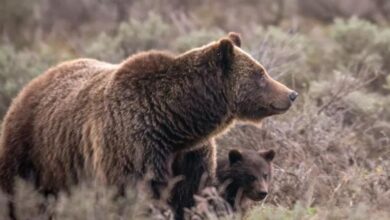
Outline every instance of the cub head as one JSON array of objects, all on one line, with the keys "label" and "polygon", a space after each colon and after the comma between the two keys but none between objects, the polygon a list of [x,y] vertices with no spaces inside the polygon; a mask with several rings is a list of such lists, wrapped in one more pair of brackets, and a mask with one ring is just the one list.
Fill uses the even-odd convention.
[{"label": "cub head", "polygon": [[229,161],[227,171],[226,170],[223,172],[230,174],[224,177],[225,181],[229,179],[230,183],[241,189],[244,197],[254,201],[258,201],[262,200],[267,196],[269,188],[269,183],[271,178],[272,170],[272,160],[274,159],[275,153],[273,150],[262,151],[244,150],[246,151],[230,150],[228,158]]}]

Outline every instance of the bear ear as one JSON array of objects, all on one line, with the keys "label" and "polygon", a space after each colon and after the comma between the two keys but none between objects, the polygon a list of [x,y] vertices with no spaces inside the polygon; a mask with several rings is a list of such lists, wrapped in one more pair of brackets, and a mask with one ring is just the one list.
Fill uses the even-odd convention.
[{"label": "bear ear", "polygon": [[242,161],[243,159],[241,152],[237,150],[231,150],[229,153],[229,161],[231,165],[239,161]]},{"label": "bear ear", "polygon": [[230,39],[226,38],[224,38],[219,41],[218,51],[218,55],[221,67],[225,70],[229,69],[233,61],[234,57],[234,47],[233,43]]},{"label": "bear ear", "polygon": [[228,37],[234,44],[235,46],[240,47],[241,47],[241,38],[239,33],[233,32],[229,32]]},{"label": "bear ear", "polygon": [[259,151],[260,156],[264,158],[267,162],[272,162],[273,158],[274,160],[275,155],[275,151],[273,150],[267,150],[265,151]]}]

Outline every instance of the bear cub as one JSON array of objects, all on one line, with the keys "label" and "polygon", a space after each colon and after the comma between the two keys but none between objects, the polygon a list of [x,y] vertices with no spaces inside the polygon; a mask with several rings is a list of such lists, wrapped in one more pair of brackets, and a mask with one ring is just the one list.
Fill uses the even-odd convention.
[{"label": "bear cub", "polygon": [[275,156],[275,151],[273,150],[260,151],[250,150],[237,150],[235,149],[230,151],[227,157],[219,159],[217,165],[217,174],[218,184],[224,188],[221,195],[231,206],[235,210],[245,211],[254,201],[261,201],[267,196],[272,173],[272,162]]}]

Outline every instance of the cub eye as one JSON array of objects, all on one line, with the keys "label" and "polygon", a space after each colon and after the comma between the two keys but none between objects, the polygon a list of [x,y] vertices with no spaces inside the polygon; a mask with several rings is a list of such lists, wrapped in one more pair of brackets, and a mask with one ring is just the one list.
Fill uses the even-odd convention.
[{"label": "cub eye", "polygon": [[257,178],[254,176],[252,175],[248,177],[248,180],[251,182],[255,181]]},{"label": "cub eye", "polygon": [[267,174],[263,174],[263,178],[266,179],[268,179],[268,175]]}]

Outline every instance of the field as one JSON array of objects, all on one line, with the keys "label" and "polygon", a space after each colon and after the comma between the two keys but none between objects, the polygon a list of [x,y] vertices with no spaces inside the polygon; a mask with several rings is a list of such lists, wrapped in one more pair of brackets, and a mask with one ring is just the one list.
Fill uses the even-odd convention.
[{"label": "field", "polygon": [[[231,31],[241,32],[243,48],[263,64],[271,75],[300,93],[298,100],[287,113],[264,120],[260,126],[237,123],[230,131],[217,139],[218,155],[223,157],[231,148],[275,149],[277,153],[275,160],[271,194],[244,217],[249,220],[268,219],[348,219],[352,220],[369,219],[390,219],[390,17],[390,5],[384,1],[358,1],[362,9],[354,11],[350,4],[340,5],[335,1],[284,0],[238,1],[209,1],[205,0],[187,1],[95,1],[91,0],[75,1],[38,0],[25,2],[20,0],[0,0],[0,120],[4,115],[13,98],[27,82],[51,66],[59,62],[79,57],[89,57],[111,62],[119,62],[135,52],[153,49],[163,49],[179,53],[215,40]],[[18,216],[22,219],[46,219],[51,214],[57,219],[132,219],[144,218],[137,212],[147,203],[130,189],[126,198],[113,201],[114,191],[89,182],[75,187],[70,194],[60,194],[57,200],[45,198],[35,192],[29,184],[19,180],[16,199]],[[167,219],[165,205],[153,209],[151,216],[155,219]],[[6,219],[7,207],[4,196],[0,196],[0,219]],[[210,219],[214,218],[213,206],[199,205]],[[198,202],[207,204],[207,198],[200,197]],[[47,206],[47,213],[40,213],[41,206]],[[239,216],[228,216],[227,219],[242,218]]]}]

